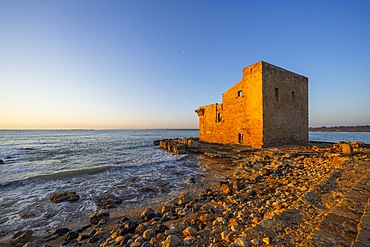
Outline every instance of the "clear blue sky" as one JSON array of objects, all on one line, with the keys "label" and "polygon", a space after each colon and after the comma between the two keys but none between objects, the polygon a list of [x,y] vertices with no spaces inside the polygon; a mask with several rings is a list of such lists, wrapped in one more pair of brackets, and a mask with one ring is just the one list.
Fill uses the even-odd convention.
[{"label": "clear blue sky", "polygon": [[370,124],[370,1],[216,1],[166,0],[84,1],[0,1],[0,128],[197,128],[198,118],[194,110],[202,105],[220,102],[222,93],[241,80],[243,68],[261,60],[268,62],[309,77],[310,126],[357,125]]}]

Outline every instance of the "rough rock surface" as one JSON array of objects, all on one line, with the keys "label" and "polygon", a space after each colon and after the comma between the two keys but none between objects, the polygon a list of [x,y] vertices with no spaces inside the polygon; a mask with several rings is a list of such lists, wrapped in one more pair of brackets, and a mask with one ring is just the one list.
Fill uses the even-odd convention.
[{"label": "rough rock surface", "polygon": [[[108,224],[88,226],[75,231],[61,228],[60,233],[44,237],[44,244],[52,246],[66,245],[71,246],[159,246],[207,246],[211,247],[230,246],[234,247],[243,246],[353,246],[357,247],[370,246],[370,167],[370,147],[353,146],[353,155],[344,154],[339,145],[317,144],[310,147],[295,147],[255,150],[249,150],[243,147],[228,146],[223,149],[216,145],[212,145],[203,153],[209,157],[232,157],[229,167],[232,175],[218,183],[218,187],[212,187],[178,195],[158,209],[148,207],[139,214],[122,216],[113,223],[109,216],[104,218]],[[73,238],[66,241],[66,232],[74,231]],[[91,224],[95,224],[101,220],[96,213],[94,220]],[[206,150],[204,144],[198,144],[202,151]]]},{"label": "rough rock surface", "polygon": [[81,198],[75,193],[77,192],[62,192],[58,193],[55,193],[51,195],[50,194],[50,198],[51,202],[56,203],[58,203],[66,201],[71,202],[77,201]]}]

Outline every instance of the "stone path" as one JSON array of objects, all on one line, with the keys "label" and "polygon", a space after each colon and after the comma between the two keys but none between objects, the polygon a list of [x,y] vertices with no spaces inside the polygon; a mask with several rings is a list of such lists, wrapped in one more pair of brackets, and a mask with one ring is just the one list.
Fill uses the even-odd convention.
[{"label": "stone path", "polygon": [[370,199],[369,199],[365,208],[364,212],[358,225],[358,233],[355,240],[352,245],[352,247],[359,247],[370,246]]},{"label": "stone path", "polygon": [[[313,245],[318,246],[351,246],[353,242],[355,242],[358,237],[364,235],[365,231],[358,233],[358,226],[361,222],[361,218],[368,203],[368,199],[370,195],[369,184],[370,186],[370,172],[367,172],[352,188],[346,195],[342,201],[328,212],[325,214],[323,219],[316,229],[312,232],[311,237]],[[370,241],[367,238],[367,245],[358,245],[361,243],[360,238],[357,246],[369,246]],[[362,242],[363,238],[361,238]]]},{"label": "stone path", "polygon": [[268,219],[264,219],[251,229],[254,235],[263,234],[268,236],[273,239],[276,245],[291,246],[352,246],[361,247],[366,246],[370,246],[370,242],[368,238],[370,235],[370,207],[366,208],[370,194],[370,173],[368,169],[368,164],[360,164],[352,162],[345,162],[334,169],[320,180],[320,182],[305,193],[288,208]]}]

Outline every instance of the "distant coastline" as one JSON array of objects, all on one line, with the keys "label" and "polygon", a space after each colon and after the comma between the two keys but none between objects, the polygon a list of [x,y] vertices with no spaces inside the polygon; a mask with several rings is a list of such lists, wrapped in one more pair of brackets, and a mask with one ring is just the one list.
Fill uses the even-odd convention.
[{"label": "distant coastline", "polygon": [[365,125],[363,126],[338,126],[328,127],[324,126],[320,127],[311,127],[310,126],[309,131],[316,132],[370,132],[370,125]]}]

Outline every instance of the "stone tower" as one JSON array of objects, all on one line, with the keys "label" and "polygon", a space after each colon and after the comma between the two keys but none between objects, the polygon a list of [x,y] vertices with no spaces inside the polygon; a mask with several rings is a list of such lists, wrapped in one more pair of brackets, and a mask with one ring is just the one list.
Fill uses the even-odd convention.
[{"label": "stone tower", "polygon": [[250,146],[257,148],[286,145],[306,145],[308,142],[308,78],[262,61],[260,61],[243,69],[243,76],[242,80],[233,86],[222,95],[222,104],[213,104],[199,107],[195,112],[199,115],[199,132],[200,140],[208,142],[227,144],[238,144]]}]

